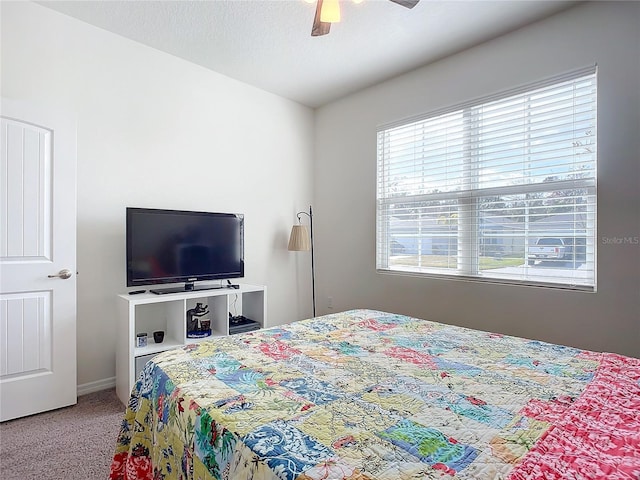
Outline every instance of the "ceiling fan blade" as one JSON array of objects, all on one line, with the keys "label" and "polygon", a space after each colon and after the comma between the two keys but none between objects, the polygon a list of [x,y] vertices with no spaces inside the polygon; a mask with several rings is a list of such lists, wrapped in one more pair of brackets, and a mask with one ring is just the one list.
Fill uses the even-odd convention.
[{"label": "ceiling fan blade", "polygon": [[330,30],[331,23],[326,22],[322,22],[320,19],[323,0],[317,0],[317,4],[311,35],[314,36],[320,36],[328,34]]},{"label": "ceiling fan blade", "polygon": [[402,6],[410,9],[416,6],[416,4],[421,0],[389,0],[391,1]]}]

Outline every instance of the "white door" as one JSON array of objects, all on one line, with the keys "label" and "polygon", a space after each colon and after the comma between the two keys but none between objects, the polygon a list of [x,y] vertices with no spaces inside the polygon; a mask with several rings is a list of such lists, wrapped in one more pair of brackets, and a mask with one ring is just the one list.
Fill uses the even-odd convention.
[{"label": "white door", "polygon": [[2,98],[0,105],[1,126],[0,193],[0,422],[11,419],[74,404],[77,400],[76,357],[76,126],[74,120],[65,115],[45,110],[26,103]]}]

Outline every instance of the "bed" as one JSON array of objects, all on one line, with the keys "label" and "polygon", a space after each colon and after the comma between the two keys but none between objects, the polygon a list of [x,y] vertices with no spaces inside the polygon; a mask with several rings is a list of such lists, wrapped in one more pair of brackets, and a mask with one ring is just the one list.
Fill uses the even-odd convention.
[{"label": "bed", "polygon": [[467,479],[479,480],[572,479],[640,480],[640,359],[579,349],[437,323],[401,315],[371,310],[351,310],[264,330],[205,341],[160,354],[147,363],[132,392],[124,417],[111,467],[110,479],[339,480]]}]

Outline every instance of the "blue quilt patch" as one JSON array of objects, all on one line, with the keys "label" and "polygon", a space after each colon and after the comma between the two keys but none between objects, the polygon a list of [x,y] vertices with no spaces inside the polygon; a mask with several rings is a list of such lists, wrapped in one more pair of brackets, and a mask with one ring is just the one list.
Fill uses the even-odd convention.
[{"label": "blue quilt patch", "polygon": [[293,480],[306,470],[324,461],[333,456],[334,452],[285,421],[275,421],[260,427],[246,435],[243,439],[244,443],[263,459],[276,474],[279,478]]},{"label": "blue quilt patch", "polygon": [[263,381],[265,377],[263,374],[250,369],[244,369],[244,368],[232,372],[220,373],[216,373],[216,378],[228,385],[232,388],[242,393],[248,393],[258,391],[260,387],[259,383]]},{"label": "blue quilt patch", "polygon": [[340,398],[343,394],[332,385],[328,383],[312,378],[298,378],[280,382],[280,385],[293,391],[300,396],[317,405],[325,404]]}]

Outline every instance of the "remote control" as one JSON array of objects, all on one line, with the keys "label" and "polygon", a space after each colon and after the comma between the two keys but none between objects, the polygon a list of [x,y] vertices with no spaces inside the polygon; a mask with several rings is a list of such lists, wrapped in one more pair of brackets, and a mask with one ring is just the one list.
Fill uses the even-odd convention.
[{"label": "remote control", "polygon": [[127,293],[131,295],[146,293],[145,292],[147,291],[145,290],[137,290],[135,291],[131,291]]}]

